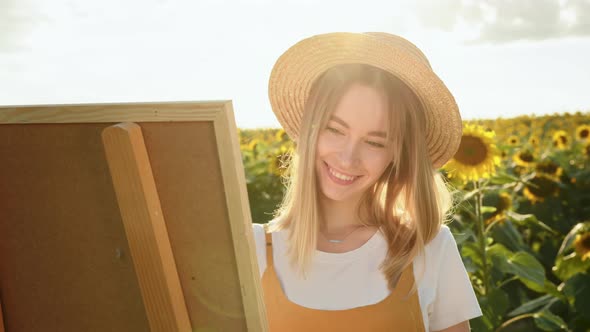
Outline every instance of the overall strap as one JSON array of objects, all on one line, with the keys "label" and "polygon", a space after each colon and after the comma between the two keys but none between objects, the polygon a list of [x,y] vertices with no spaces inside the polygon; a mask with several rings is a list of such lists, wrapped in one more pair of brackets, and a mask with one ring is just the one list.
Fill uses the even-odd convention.
[{"label": "overall strap", "polygon": [[265,235],[266,239],[266,254],[267,268],[271,266],[273,266],[273,261],[272,240],[272,233],[268,231],[268,224],[264,224]]}]

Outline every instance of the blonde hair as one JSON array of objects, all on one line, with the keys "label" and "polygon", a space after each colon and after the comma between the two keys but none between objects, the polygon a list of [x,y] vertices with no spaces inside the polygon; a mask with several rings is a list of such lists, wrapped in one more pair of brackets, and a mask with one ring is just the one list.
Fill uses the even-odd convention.
[{"label": "blonde hair", "polygon": [[[270,231],[289,229],[288,236],[289,244],[287,253],[291,264],[304,279],[316,248],[320,222],[320,209],[315,168],[315,158],[318,134],[325,127],[340,98],[352,84],[356,83],[375,88],[387,98],[389,107],[389,137],[393,142],[393,160],[373,186],[363,194],[357,212],[361,224],[378,226],[387,240],[388,253],[380,268],[388,280],[388,287],[393,290],[402,272],[435,236],[446,221],[447,213],[451,206],[451,195],[441,175],[433,168],[426,146],[424,111],[418,98],[401,80],[382,70],[368,65],[348,64],[334,67],[327,71],[314,82],[306,102],[299,137],[295,150],[290,159],[285,177],[286,191],[280,206],[275,212],[274,219],[268,226]],[[415,282],[410,292],[417,290]]]}]

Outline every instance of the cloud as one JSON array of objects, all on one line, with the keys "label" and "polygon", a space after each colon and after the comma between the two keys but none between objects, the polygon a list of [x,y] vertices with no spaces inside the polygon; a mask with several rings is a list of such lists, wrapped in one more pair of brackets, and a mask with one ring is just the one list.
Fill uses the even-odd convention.
[{"label": "cloud", "polygon": [[418,0],[416,8],[416,12],[421,23],[426,27],[448,31],[452,31],[460,24],[475,33],[475,37],[467,43],[481,43],[485,42],[498,43],[505,43],[518,40],[538,40],[553,39],[574,36],[590,36],[590,0],[522,0],[518,1],[506,0],[481,0],[477,1],[461,0]]}]

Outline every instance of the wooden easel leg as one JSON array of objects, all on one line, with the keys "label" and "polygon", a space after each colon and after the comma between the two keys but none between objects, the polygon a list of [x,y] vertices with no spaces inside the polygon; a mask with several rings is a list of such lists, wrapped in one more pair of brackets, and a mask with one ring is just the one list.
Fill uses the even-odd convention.
[{"label": "wooden easel leg", "polygon": [[172,251],[165,222],[163,217],[159,198],[140,126],[134,123],[121,123],[105,128],[102,133],[102,138],[108,163],[133,261],[146,310],[151,331],[191,331],[191,325]]}]

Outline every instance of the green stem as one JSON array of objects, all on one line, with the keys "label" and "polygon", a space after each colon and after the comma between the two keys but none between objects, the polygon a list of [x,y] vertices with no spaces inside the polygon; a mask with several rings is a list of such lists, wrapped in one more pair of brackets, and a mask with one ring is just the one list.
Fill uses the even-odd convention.
[{"label": "green stem", "polygon": [[505,322],[499,327],[494,331],[497,332],[503,329],[507,326],[519,320],[527,318],[532,317],[535,315],[531,313],[527,314],[525,314],[518,316],[517,316]]},{"label": "green stem", "polygon": [[[488,266],[486,248],[486,234],[484,230],[484,225],[483,216],[481,212],[482,200],[483,199],[481,191],[478,191],[475,196],[475,209],[478,237],[479,247],[482,259],[483,267],[483,272],[482,274],[484,291],[485,295],[488,295],[490,290],[488,276]],[[474,183],[475,189],[479,189],[479,182],[477,179]]]}]

